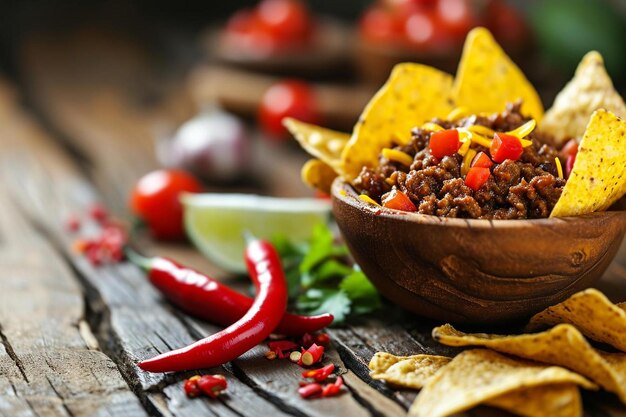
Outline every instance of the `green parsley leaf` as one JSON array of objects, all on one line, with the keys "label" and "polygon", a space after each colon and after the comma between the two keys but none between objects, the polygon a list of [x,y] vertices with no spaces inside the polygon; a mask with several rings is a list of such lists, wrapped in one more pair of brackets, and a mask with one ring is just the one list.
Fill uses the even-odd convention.
[{"label": "green parsley leaf", "polygon": [[333,314],[334,318],[333,325],[344,323],[346,317],[350,312],[351,301],[345,292],[339,289],[327,289],[323,290],[315,289],[310,289],[303,296],[298,299],[297,306],[305,310],[307,314],[314,315],[329,313]]}]

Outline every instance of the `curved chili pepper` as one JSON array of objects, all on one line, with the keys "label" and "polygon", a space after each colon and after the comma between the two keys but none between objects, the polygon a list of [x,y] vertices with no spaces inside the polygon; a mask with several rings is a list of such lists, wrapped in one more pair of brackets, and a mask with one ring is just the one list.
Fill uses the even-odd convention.
[{"label": "curved chili pepper", "polygon": [[257,289],[257,294],[253,303],[247,313],[236,322],[227,328],[186,347],[162,354],[154,358],[139,362],[138,366],[144,370],[151,372],[169,372],[214,367],[233,360],[254,347],[268,337],[275,329],[284,315],[287,303],[287,285],[278,254],[271,244],[265,241],[253,240],[246,247],[246,262],[251,276]]},{"label": "curved chili pepper", "polygon": [[[252,298],[235,291],[214,279],[193,269],[181,265],[172,260],[160,257],[146,258],[127,248],[126,253],[129,260],[147,271],[151,283],[172,303],[193,316],[214,323],[227,326],[239,320],[250,308],[253,302]],[[315,332],[329,326],[333,320],[333,315],[328,313],[315,316],[302,316],[289,313],[285,313],[275,332],[279,334],[294,336]]]}]

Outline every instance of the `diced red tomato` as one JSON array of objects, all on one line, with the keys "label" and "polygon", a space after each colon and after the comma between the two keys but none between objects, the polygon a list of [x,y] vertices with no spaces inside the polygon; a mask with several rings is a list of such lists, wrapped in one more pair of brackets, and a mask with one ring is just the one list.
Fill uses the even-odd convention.
[{"label": "diced red tomato", "polygon": [[476,155],[471,163],[471,167],[479,167],[490,168],[493,164],[493,163],[489,157],[485,153],[481,151]]},{"label": "diced red tomato", "polygon": [[572,139],[565,143],[565,144],[561,149],[561,151],[560,151],[563,156],[568,157],[571,155],[575,155],[578,151],[578,144],[576,140]]},{"label": "diced red tomato", "polygon": [[521,156],[523,152],[523,148],[520,140],[515,136],[498,132],[495,134],[490,147],[490,153],[493,160],[498,163],[501,163],[507,159],[514,160],[518,160]]},{"label": "diced red tomato", "polygon": [[570,175],[576,160],[577,153],[574,153],[567,156],[565,167],[565,171],[564,175],[566,179],[568,179]]},{"label": "diced red tomato", "polygon": [[448,129],[450,130],[445,130],[434,132],[430,135],[429,147],[431,154],[437,158],[442,158],[445,156],[453,155],[457,152],[461,145],[459,138],[459,132],[455,129]]},{"label": "diced red tomato", "polygon": [[318,124],[320,118],[315,93],[312,87],[308,84],[304,82],[296,80],[284,80],[273,85],[266,91],[261,100],[258,116],[258,120],[260,125],[267,134],[272,138],[282,138],[286,137],[287,132],[282,123],[282,119],[286,117],[292,117],[304,122]]},{"label": "diced red tomato", "polygon": [[415,205],[405,193],[394,188],[382,202],[383,207],[399,210],[411,212],[415,212],[417,209]]},{"label": "diced red tomato", "polygon": [[491,174],[489,168],[483,167],[475,167],[470,168],[466,176],[465,180],[465,184],[473,190],[476,191],[481,188],[484,183],[488,180]]}]

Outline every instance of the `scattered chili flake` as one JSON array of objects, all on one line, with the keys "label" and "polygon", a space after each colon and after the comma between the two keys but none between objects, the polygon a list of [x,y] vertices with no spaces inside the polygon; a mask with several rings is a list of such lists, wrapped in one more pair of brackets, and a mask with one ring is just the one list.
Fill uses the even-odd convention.
[{"label": "scattered chili flake", "polygon": [[94,238],[88,239],[78,239],[73,243],[73,248],[76,252],[84,254],[91,264],[95,266],[103,264],[118,263],[124,259],[123,248],[127,241],[127,236],[123,226],[113,223],[109,223],[103,227],[99,235]]},{"label": "scattered chili flake", "polygon": [[306,366],[309,366],[320,361],[323,356],[324,352],[324,347],[313,343],[309,348],[302,353],[300,360],[298,364]]},{"label": "scattered chili flake", "polygon": [[183,388],[187,396],[191,398],[194,398],[200,395],[201,392],[197,382],[201,379],[199,375],[194,375],[196,376],[191,377],[186,380],[185,380]]},{"label": "scattered chili flake", "polygon": [[319,345],[323,345],[326,346],[330,344],[330,338],[328,334],[326,333],[321,333],[314,336],[315,340],[315,343]]},{"label": "scattered chili flake", "polygon": [[66,220],[65,226],[66,230],[73,233],[78,231],[81,227],[81,223],[79,217],[75,214],[71,214]]},{"label": "scattered chili flake", "polygon": [[315,381],[320,382],[325,381],[333,372],[336,366],[332,363],[324,367],[317,369],[307,370],[302,372],[302,377],[314,379]]},{"label": "scattered chili flake", "polygon": [[315,340],[313,335],[309,333],[304,333],[306,334],[302,335],[300,343],[305,349],[308,349],[314,342],[315,344]]},{"label": "scattered chili flake", "polygon": [[215,375],[205,375],[201,376],[197,383],[198,386],[202,392],[211,398],[215,398],[222,392],[227,389],[227,380],[223,375],[217,374]]},{"label": "scattered chili flake", "polygon": [[323,388],[322,393],[322,397],[329,397],[338,395],[341,391],[341,389],[343,385],[343,378],[339,375],[334,383],[332,383],[326,384]]},{"label": "scattered chili flake", "polygon": [[108,212],[104,206],[100,203],[93,203],[88,210],[89,216],[95,221],[102,224],[108,219]]},{"label": "scattered chili flake", "polygon": [[278,357],[282,358],[286,357],[286,353],[299,349],[300,345],[292,341],[288,340],[278,340],[274,341],[268,342],[268,346],[271,351],[275,352]]},{"label": "scattered chili flake", "polygon": [[302,398],[309,398],[318,395],[322,393],[323,387],[318,383],[311,383],[298,388],[298,392]]}]

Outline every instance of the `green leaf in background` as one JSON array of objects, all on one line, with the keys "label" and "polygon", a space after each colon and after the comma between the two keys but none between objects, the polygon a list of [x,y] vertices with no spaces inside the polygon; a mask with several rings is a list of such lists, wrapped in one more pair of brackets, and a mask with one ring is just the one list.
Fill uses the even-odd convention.
[{"label": "green leaf in background", "polygon": [[297,306],[299,309],[304,310],[309,314],[314,315],[326,313],[331,313],[334,317],[334,324],[344,323],[346,316],[351,312],[351,301],[344,291],[337,289],[329,289],[323,290],[315,289],[311,289],[298,299]]},{"label": "green leaf in background", "polygon": [[356,314],[364,314],[375,310],[381,307],[381,301],[378,293],[376,289],[367,278],[363,272],[359,270],[354,270],[351,274],[346,276],[339,285],[339,288],[345,292],[352,301],[352,312]]}]

